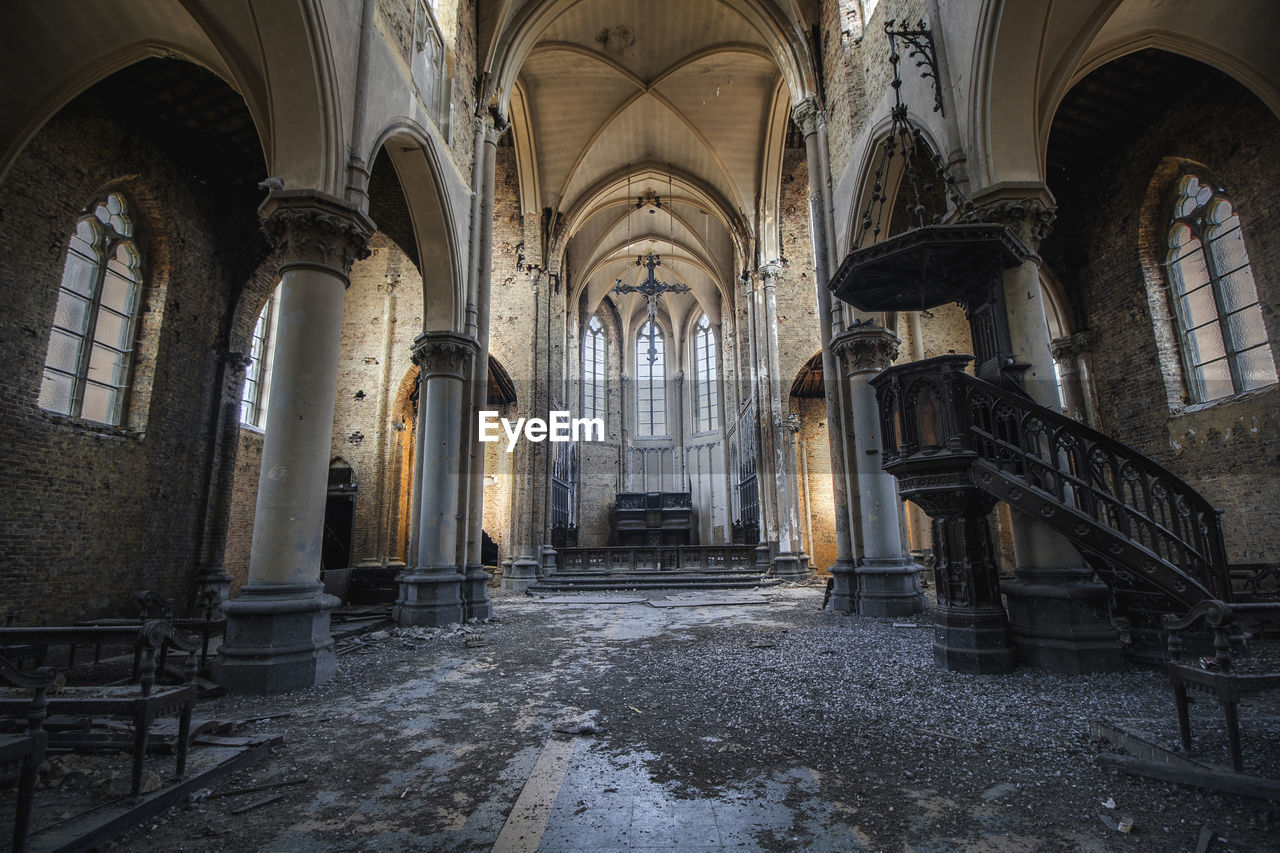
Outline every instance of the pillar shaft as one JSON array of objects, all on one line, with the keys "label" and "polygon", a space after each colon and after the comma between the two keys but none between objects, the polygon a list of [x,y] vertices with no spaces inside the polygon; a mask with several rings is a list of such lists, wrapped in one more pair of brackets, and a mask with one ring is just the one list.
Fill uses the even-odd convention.
[{"label": "pillar shaft", "polygon": [[375,227],[367,217],[326,194],[303,191],[274,191],[260,208],[264,230],[281,255],[281,320],[277,333],[273,379],[269,399],[248,580],[238,597],[223,605],[229,621],[218,664],[220,682],[230,691],[268,693],[309,686],[327,679],[336,669],[328,613],[338,600],[323,593],[319,575],[344,294],[352,262],[368,255],[366,244]]},{"label": "pillar shaft", "polygon": [[862,556],[856,567],[856,611],[871,616],[896,616],[916,613],[924,610],[924,600],[919,581],[919,568],[903,550],[897,485],[893,476],[883,471],[881,426],[875,391],[869,382],[897,358],[899,342],[897,336],[886,329],[869,322],[840,333],[833,342],[833,348],[842,360],[848,380],[860,502]]},{"label": "pillar shaft", "polygon": [[492,616],[492,607],[486,587],[491,576],[483,569],[482,560],[485,466],[485,445],[478,440],[477,413],[487,408],[490,306],[492,258],[494,189],[497,142],[507,126],[505,122],[488,117],[479,121],[477,132],[478,150],[475,169],[484,169],[479,181],[479,219],[473,222],[473,240],[478,240],[474,300],[476,307],[476,336],[479,348],[473,367],[470,406],[466,416],[471,438],[468,493],[465,574],[462,589],[464,617],[484,619]]},{"label": "pillar shaft", "polygon": [[792,109],[793,117],[804,135],[810,187],[810,201],[815,273],[815,296],[818,307],[830,460],[831,464],[837,550],[837,562],[829,568],[833,577],[831,608],[843,612],[852,612],[855,607],[855,562],[849,510],[849,471],[846,461],[847,430],[844,421],[844,395],[837,360],[830,344],[833,333],[832,297],[828,286],[836,258],[831,210],[831,188],[827,179],[826,136],[825,116],[813,99],[806,99]]},{"label": "pillar shaft", "polygon": [[797,502],[795,454],[788,420],[784,414],[782,398],[783,388],[780,366],[777,322],[776,278],[781,271],[781,264],[773,263],[762,266],[760,271],[763,282],[765,340],[771,452],[770,467],[773,477],[778,552],[773,561],[776,575],[783,580],[801,580],[808,576],[807,561],[803,559],[800,541],[800,529]]},{"label": "pillar shaft", "polygon": [[[1003,584],[1016,643],[1022,660],[1033,666],[1061,672],[1085,672],[1117,669],[1123,665],[1117,631],[1109,620],[1106,586],[1093,580],[1093,571],[1067,538],[1030,517],[1016,511],[1012,514],[1015,560],[1014,579]],[[1006,187],[987,195],[979,204],[983,219],[1008,225],[1034,254],[1024,263],[1004,272],[1003,285],[1013,359],[1029,366],[1024,375],[1024,387],[1036,402],[1057,412],[1061,406],[1039,273],[1040,259],[1035,253],[1050,230],[1055,215],[1052,198],[1044,188]]]},{"label": "pillar shaft", "polygon": [[233,485],[240,430],[240,410],[248,358],[241,353],[227,352],[221,365],[222,381],[219,385],[218,417],[214,457],[211,461],[205,516],[201,540],[200,562],[196,578],[196,611],[202,615],[206,606],[218,607],[228,599],[232,577],[225,567],[225,554],[233,492]]},{"label": "pillar shaft", "polygon": [[417,564],[399,578],[400,590],[392,615],[401,626],[441,626],[464,620],[460,591],[464,567],[458,564],[462,457],[462,413],[466,378],[479,347],[473,338],[451,332],[426,332],[415,340],[413,358],[419,366],[419,415],[423,452],[418,462],[421,473],[421,494],[419,519]]}]

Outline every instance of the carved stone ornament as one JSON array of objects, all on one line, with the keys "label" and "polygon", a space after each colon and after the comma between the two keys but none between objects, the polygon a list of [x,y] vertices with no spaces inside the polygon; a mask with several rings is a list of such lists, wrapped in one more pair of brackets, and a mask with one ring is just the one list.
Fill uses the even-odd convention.
[{"label": "carved stone ornament", "polygon": [[765,288],[774,288],[776,285],[776,280],[783,270],[783,266],[781,262],[777,260],[773,260],[761,265],[757,272]]},{"label": "carved stone ornament", "polygon": [[1056,218],[1056,210],[1038,198],[1023,198],[1021,199],[1001,199],[988,203],[979,205],[973,214],[978,220],[1003,225],[1010,228],[1028,247],[1035,251],[1043,239],[1048,236]]},{"label": "carved stone ornament", "polygon": [[886,329],[878,327],[858,327],[843,332],[832,339],[832,351],[843,360],[847,370],[851,373],[872,370],[882,370],[888,367],[898,356],[900,342],[897,336]]},{"label": "carved stone ornament", "polygon": [[474,338],[447,331],[425,332],[416,338],[412,350],[412,361],[419,366],[423,377],[434,374],[454,376],[460,379],[464,377],[470,361],[479,351],[479,344]]},{"label": "carved stone ornament", "polygon": [[496,145],[501,136],[506,132],[510,125],[509,119],[493,111],[484,115],[472,117],[475,127],[483,133],[485,142]]},{"label": "carved stone ornament", "polygon": [[369,217],[338,199],[323,193],[311,191],[274,190],[260,206],[259,213],[264,234],[281,257],[280,272],[296,267],[308,267],[332,273],[346,281],[353,263],[370,255],[367,244],[376,227]]},{"label": "carved stone ornament", "polygon": [[815,98],[810,97],[799,102],[791,110],[792,119],[806,137],[816,132],[820,117],[822,112]]},{"label": "carved stone ornament", "polygon": [[1055,361],[1061,362],[1073,361],[1081,355],[1092,351],[1094,336],[1092,330],[1086,330],[1066,337],[1055,339],[1050,344],[1052,354]]}]

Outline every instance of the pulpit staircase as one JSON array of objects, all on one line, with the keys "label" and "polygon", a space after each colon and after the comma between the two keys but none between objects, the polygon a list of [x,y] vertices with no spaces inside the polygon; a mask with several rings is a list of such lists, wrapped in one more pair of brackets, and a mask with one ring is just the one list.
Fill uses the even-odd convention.
[{"label": "pulpit staircase", "polygon": [[1230,602],[1232,595],[1219,512],[1185,482],[1143,454],[1083,424],[1037,404],[1019,390],[1007,389],[965,373],[969,355],[951,355],[890,367],[873,381],[878,397],[883,438],[883,468],[897,478],[902,496],[919,502],[929,513],[975,511],[960,495],[975,491],[1005,502],[1069,539],[1113,593],[1113,613],[1126,615],[1135,633],[1146,632],[1148,643],[1156,641],[1163,613],[1184,613],[1206,599]]}]

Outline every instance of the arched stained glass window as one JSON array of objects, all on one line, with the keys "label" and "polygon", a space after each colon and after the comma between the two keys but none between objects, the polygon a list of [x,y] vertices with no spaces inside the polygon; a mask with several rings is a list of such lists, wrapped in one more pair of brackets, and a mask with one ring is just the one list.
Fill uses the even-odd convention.
[{"label": "arched stained glass window", "polygon": [[582,384],[582,416],[588,418],[604,417],[606,410],[606,345],[603,327],[598,318],[593,315],[588,322],[583,339],[581,368]]},{"label": "arched stained glass window", "polygon": [[695,382],[695,432],[705,432],[718,428],[718,365],[715,336],[708,318],[704,313],[695,326],[693,343],[694,348]]},{"label": "arched stained glass window", "polygon": [[121,424],[125,412],[142,290],[141,257],[134,240],[128,205],[121,193],[111,193],[78,222],[69,242],[45,363],[38,405],[50,411],[110,425]]},{"label": "arched stained glass window", "polygon": [[1225,193],[1191,173],[1180,180],[1168,236],[1167,265],[1189,395],[1194,402],[1210,401],[1277,382],[1277,377],[1239,219]]},{"label": "arched stained glass window", "polygon": [[278,319],[278,311],[281,288],[278,284],[264,305],[256,322],[252,337],[245,381],[242,392],[241,423],[258,428],[265,427],[266,404],[268,400],[274,359],[274,345]]},{"label": "arched stained glass window", "polygon": [[665,396],[664,338],[661,329],[647,320],[640,328],[636,344],[637,408],[637,434],[643,437],[667,435]]}]

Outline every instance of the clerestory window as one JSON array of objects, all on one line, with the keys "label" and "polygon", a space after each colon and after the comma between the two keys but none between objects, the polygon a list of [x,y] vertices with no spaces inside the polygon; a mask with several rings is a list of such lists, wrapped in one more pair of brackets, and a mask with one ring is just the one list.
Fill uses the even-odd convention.
[{"label": "clerestory window", "polygon": [[640,328],[636,344],[637,408],[637,430],[640,437],[667,436],[665,392],[664,338],[660,327],[647,320]]},{"label": "clerestory window", "polygon": [[121,193],[110,193],[79,220],[68,246],[57,306],[49,341],[38,405],[49,411],[109,425],[120,425],[125,415],[143,287],[140,253],[136,244],[128,205]]},{"label": "clerestory window", "polygon": [[693,339],[694,349],[695,377],[694,391],[695,397],[695,432],[707,432],[718,428],[718,364],[715,337],[708,317],[704,313],[695,326]]},{"label": "clerestory window", "polygon": [[1166,259],[1188,394],[1193,402],[1209,401],[1278,382],[1239,217],[1223,190],[1191,173],[1178,183],[1168,235],[1168,253]]}]

